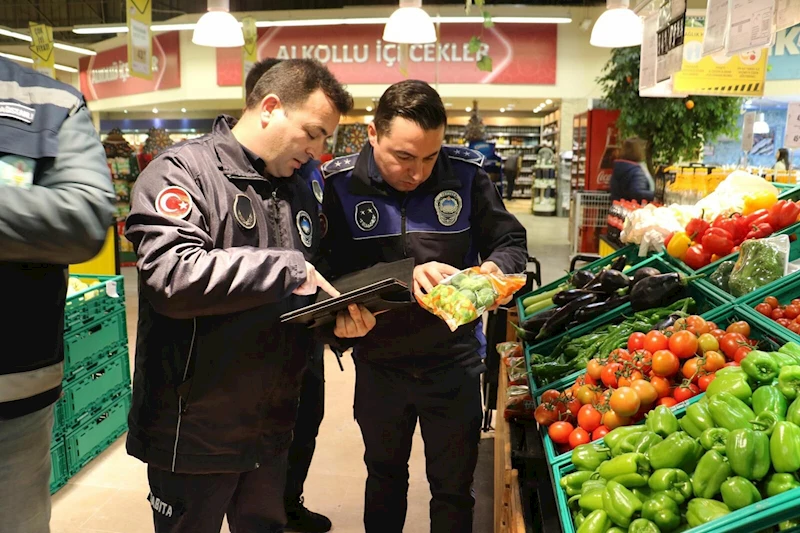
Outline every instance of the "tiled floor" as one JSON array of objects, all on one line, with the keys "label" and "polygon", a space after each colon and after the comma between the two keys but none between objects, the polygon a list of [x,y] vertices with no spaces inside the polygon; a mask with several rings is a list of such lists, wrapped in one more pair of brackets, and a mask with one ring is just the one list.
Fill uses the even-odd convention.
[{"label": "tiled floor", "polygon": [[[336,532],[351,533],[362,531],[363,490],[366,471],[362,461],[363,445],[359,430],[352,416],[352,399],[354,380],[352,360],[344,358],[345,373],[340,371],[333,355],[328,352],[326,362],[326,395],[325,418],[321,427],[317,448],[306,486],[306,502],[311,509],[325,514],[331,518]],[[100,456],[89,464],[53,497],[52,533],[149,533],[153,531],[151,510],[146,498],[148,491],[145,465],[127,455],[122,437]],[[562,276],[567,266],[567,219],[535,217],[528,213],[529,201],[516,201],[508,206],[528,229],[529,250],[542,264],[544,283]],[[429,531],[428,506],[430,495],[424,470],[424,457],[421,439],[417,431],[410,461],[409,509],[405,533],[420,533]],[[125,269],[128,324],[128,329],[132,356],[135,340],[138,306],[136,298],[136,274],[134,269]],[[229,533],[224,524],[222,533]]]}]

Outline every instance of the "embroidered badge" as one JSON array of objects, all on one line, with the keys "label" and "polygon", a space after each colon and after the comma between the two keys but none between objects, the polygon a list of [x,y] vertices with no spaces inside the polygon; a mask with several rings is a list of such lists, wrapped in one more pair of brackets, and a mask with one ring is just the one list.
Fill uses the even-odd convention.
[{"label": "embroidered badge", "polygon": [[327,235],[328,227],[328,221],[326,216],[323,212],[319,214],[320,220],[320,226],[321,238],[323,238]]},{"label": "embroidered badge", "polygon": [[306,211],[299,211],[296,216],[296,223],[299,235],[304,246],[311,248],[313,237],[313,226],[312,221],[309,215]]},{"label": "embroidered badge", "polygon": [[461,212],[463,203],[459,194],[451,190],[446,190],[438,194],[435,198],[434,205],[439,222],[445,226],[451,226],[455,224]]},{"label": "embroidered badge", "polygon": [[312,184],[312,190],[314,195],[318,202],[322,205],[324,196],[323,195],[323,191],[321,186],[319,182],[313,179]]},{"label": "embroidered badge", "polygon": [[192,201],[188,192],[180,186],[171,186],[162,190],[158,195],[155,202],[155,207],[157,212],[162,215],[181,219],[185,218],[190,212],[192,208]]},{"label": "embroidered badge", "polygon": [[237,194],[234,200],[233,209],[234,216],[238,223],[245,229],[253,229],[256,224],[256,218],[250,198],[243,194]]},{"label": "embroidered badge", "polygon": [[379,219],[379,213],[376,207],[372,201],[364,201],[357,204],[355,208],[355,220],[358,227],[364,231],[370,231],[377,226]]},{"label": "embroidered badge", "polygon": [[12,118],[24,122],[31,125],[35,117],[36,111],[35,109],[15,102],[3,101],[0,104],[0,117]]}]

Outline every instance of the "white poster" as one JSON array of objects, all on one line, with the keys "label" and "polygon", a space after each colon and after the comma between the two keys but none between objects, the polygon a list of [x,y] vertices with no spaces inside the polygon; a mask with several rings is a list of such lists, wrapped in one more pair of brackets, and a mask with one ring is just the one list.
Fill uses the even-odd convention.
[{"label": "white poster", "polygon": [[781,30],[800,24],[800,1],[796,0],[775,0],[776,4],[776,30]]},{"label": "white poster", "polygon": [[728,36],[726,46],[726,54],[730,56],[743,51],[767,47],[771,44],[775,31],[773,25],[775,0],[730,0],[730,11]]},{"label": "white poster", "polygon": [[794,102],[789,105],[787,113],[787,121],[785,138],[784,143],[785,147],[796,149],[800,148],[800,102]]},{"label": "white poster", "polygon": [[686,16],[686,5],[685,0],[663,0],[658,13],[657,62],[657,81],[661,82],[666,80],[681,69],[682,63]]},{"label": "white poster", "polygon": [[641,49],[640,66],[639,91],[653,87],[657,84],[657,53],[658,37],[657,33],[658,27],[658,14],[654,13],[644,19],[643,24],[643,37]]},{"label": "white poster", "polygon": [[752,149],[754,141],[754,125],[756,117],[756,111],[746,112],[744,116],[742,139],[742,150],[747,153]]},{"label": "white poster", "polygon": [[702,51],[703,56],[711,55],[724,50],[725,44],[726,32],[728,28],[729,4],[729,0],[708,0],[708,4],[706,12],[704,37]]}]

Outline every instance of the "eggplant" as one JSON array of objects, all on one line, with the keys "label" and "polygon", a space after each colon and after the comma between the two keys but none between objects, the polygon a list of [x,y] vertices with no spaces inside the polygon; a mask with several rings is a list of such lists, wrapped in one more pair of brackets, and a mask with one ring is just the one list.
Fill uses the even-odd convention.
[{"label": "eggplant", "polygon": [[593,282],[583,288],[584,291],[593,292],[601,291],[602,290],[602,286],[601,282],[597,281],[597,277]]},{"label": "eggplant", "polygon": [[631,283],[630,277],[620,271],[612,269],[608,269],[603,272],[597,277],[597,281],[600,283],[602,291],[608,293],[616,292],[617,290],[629,287]]},{"label": "eggplant", "polygon": [[683,316],[683,313],[673,313],[659,322],[653,326],[653,330],[665,330],[671,326],[673,326],[677,320]]},{"label": "eggplant", "polygon": [[592,293],[587,293],[576,298],[558,309],[547,321],[539,333],[536,338],[538,340],[542,338],[548,337],[555,333],[558,329],[564,326],[570,322],[577,311],[581,308],[596,301],[598,296]]},{"label": "eggplant", "polygon": [[626,303],[630,300],[630,296],[626,295],[622,296],[617,296],[612,297],[605,301],[592,303],[583,307],[576,312],[574,318],[580,322],[586,322],[604,314],[605,313]]},{"label": "eggplant", "polygon": [[627,256],[621,255],[620,257],[616,258],[612,264],[611,263],[610,269],[615,270],[622,272],[625,268],[627,264]]},{"label": "eggplant", "polygon": [[592,291],[588,291],[583,289],[573,289],[569,290],[563,291],[553,296],[552,300],[555,305],[560,307],[581,296],[588,294],[592,294]]},{"label": "eggplant", "polygon": [[527,319],[520,324],[521,328],[535,335],[539,332],[546,322],[559,308],[553,308],[539,313],[538,313]]},{"label": "eggplant", "polygon": [[595,274],[590,271],[586,270],[577,270],[572,273],[570,279],[570,283],[574,288],[579,289],[585,288],[588,285],[593,282],[596,278]]},{"label": "eggplant", "polygon": [[537,332],[528,331],[523,329],[513,322],[509,321],[509,324],[513,327],[516,332],[518,337],[522,340],[530,343],[536,341]]},{"label": "eggplant", "polygon": [[632,284],[635,284],[639,281],[648,277],[660,275],[662,272],[655,268],[651,267],[644,267],[637,270],[634,274]]},{"label": "eggplant", "polygon": [[666,273],[655,276],[651,276],[643,279],[636,283],[631,290],[630,295],[632,308],[636,311],[640,311],[664,306],[669,304],[671,299],[678,295],[688,284],[691,280],[703,277],[703,275],[697,275],[688,277],[684,276],[679,273]]}]

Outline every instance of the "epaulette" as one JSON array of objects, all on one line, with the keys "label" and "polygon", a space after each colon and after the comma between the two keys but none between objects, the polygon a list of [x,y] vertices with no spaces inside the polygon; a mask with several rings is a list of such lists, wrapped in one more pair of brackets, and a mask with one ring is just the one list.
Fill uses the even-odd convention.
[{"label": "epaulette", "polygon": [[483,154],[477,151],[463,147],[453,147],[445,146],[444,149],[447,154],[450,158],[474,164],[479,167],[482,167],[485,158]]},{"label": "epaulette", "polygon": [[341,172],[352,170],[355,166],[358,158],[358,154],[354,154],[352,155],[339,157],[331,160],[322,165],[321,168],[323,179],[327,180],[328,177]]}]

